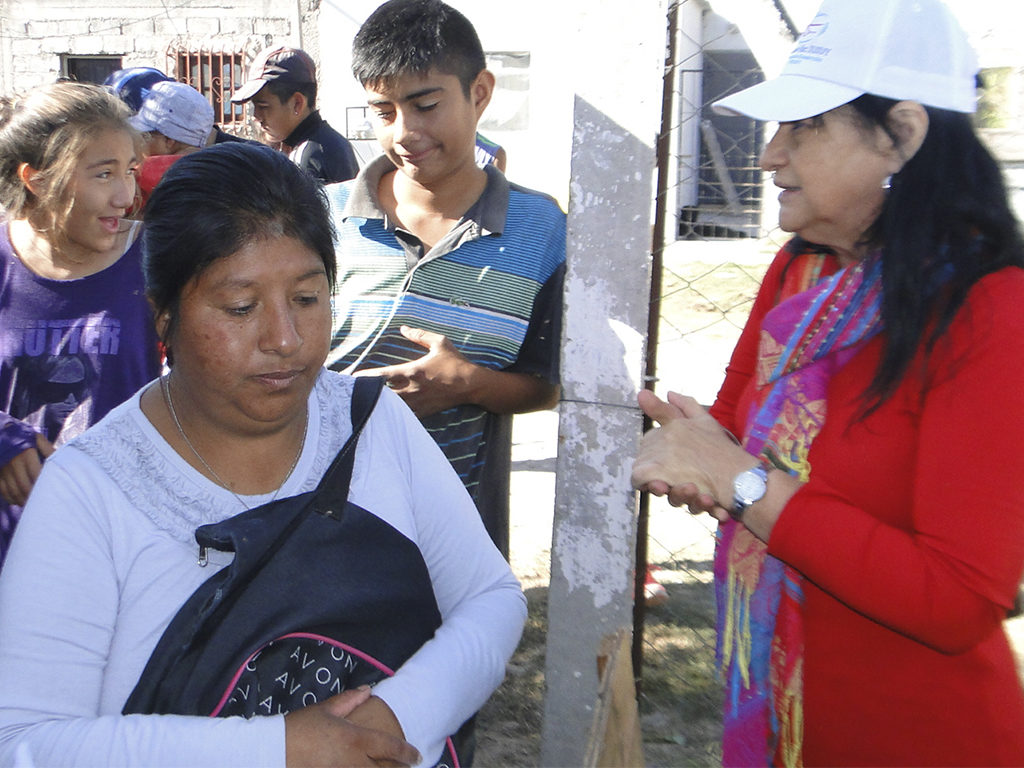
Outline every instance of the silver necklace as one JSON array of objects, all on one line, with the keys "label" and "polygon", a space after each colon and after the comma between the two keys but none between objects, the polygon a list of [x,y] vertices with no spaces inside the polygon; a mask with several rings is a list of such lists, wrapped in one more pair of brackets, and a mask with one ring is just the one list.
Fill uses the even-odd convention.
[{"label": "silver necklace", "polygon": [[[173,421],[180,436],[191,451],[214,480],[222,487],[230,492],[247,511],[251,508],[240,495],[235,492],[216,472],[197,450],[183,429],[174,407],[171,396],[168,374],[160,378],[163,397]],[[281,489],[291,476],[300,460],[308,429],[308,407],[305,413],[303,435],[293,461],[283,480],[267,503],[273,502],[277,497]]]}]

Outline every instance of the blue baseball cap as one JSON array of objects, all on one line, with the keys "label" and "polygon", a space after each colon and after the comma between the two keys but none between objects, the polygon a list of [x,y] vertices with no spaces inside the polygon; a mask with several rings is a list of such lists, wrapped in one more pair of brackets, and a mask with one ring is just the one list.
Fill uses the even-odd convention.
[{"label": "blue baseball cap", "polygon": [[135,113],[139,111],[145,98],[156,83],[175,80],[158,69],[140,66],[118,70],[110,74],[106,79],[103,84],[108,87]]}]

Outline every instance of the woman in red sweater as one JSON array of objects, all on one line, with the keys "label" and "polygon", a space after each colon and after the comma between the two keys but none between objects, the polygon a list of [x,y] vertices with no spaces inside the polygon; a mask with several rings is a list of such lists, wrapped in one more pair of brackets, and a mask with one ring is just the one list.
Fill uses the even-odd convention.
[{"label": "woman in red sweater", "polygon": [[[720,662],[726,689],[724,756],[725,765],[1024,765],[1024,698],[1003,626],[1024,567],[1024,247],[996,164],[973,132],[976,62],[963,34],[940,0],[826,0],[779,77],[724,99],[717,108],[781,123],[760,161],[780,192],[780,226],[796,234],[770,266],[711,413],[675,392],[665,402],[645,391],[640,405],[661,427],[646,435],[632,475],[635,486],[715,516],[722,522],[716,556]],[[738,447],[725,430],[743,438]]]}]

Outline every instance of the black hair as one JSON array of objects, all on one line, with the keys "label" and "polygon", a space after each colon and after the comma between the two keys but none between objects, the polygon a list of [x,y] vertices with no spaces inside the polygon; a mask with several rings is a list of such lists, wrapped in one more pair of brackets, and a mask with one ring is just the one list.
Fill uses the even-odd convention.
[{"label": "black hair", "polygon": [[474,80],[487,65],[476,30],[464,15],[439,0],[390,0],[377,8],[361,26],[353,41],[352,72],[361,85],[387,83],[408,73],[425,74],[432,69],[458,78],[467,97]]},{"label": "black hair", "polygon": [[326,194],[320,184],[281,153],[264,146],[239,143],[223,143],[184,156],[168,169],[147,202],[143,215],[144,227],[142,238],[143,263],[146,291],[156,314],[169,313],[170,321],[164,335],[165,344],[173,335],[180,297],[185,286],[218,259],[232,255],[251,242],[267,237],[284,236],[296,239],[316,253],[323,263],[331,290],[335,286],[336,272],[333,231]]},{"label": "black hair", "polygon": [[317,83],[305,83],[299,84],[285,80],[269,80],[258,93],[266,91],[274,95],[282,104],[296,93],[302,93],[305,97],[310,110],[316,110],[317,88]]},{"label": "black hair", "polygon": [[[880,214],[866,235],[866,244],[880,248],[882,268],[881,315],[885,330],[881,360],[865,396],[872,410],[892,395],[923,345],[926,358],[952,321],[975,283],[986,275],[1008,266],[1024,267],[1024,242],[1010,204],[999,166],[977,136],[969,115],[925,106],[930,122],[920,149],[893,178]],[[865,93],[850,103],[866,126],[878,126],[900,145],[888,116],[897,101]]]}]

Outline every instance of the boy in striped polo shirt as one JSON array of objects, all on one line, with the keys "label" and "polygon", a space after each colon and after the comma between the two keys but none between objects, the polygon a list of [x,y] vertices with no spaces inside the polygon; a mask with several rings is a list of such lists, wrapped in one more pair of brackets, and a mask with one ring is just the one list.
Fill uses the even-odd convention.
[{"label": "boy in striped polo shirt", "polygon": [[439,0],[388,0],[362,25],[353,43],[353,73],[365,88],[382,155],[367,165],[353,181],[328,186],[338,237],[338,285],[334,299],[334,337],[328,363],[332,369],[383,376],[425,424],[472,494],[493,541],[508,556],[508,492],[512,414],[549,408],[558,403],[562,281],[565,263],[565,215],[550,197],[510,184],[498,169],[478,167],[475,161],[476,126],[493,93],[495,78],[486,68],[482,46],[469,20]]}]

